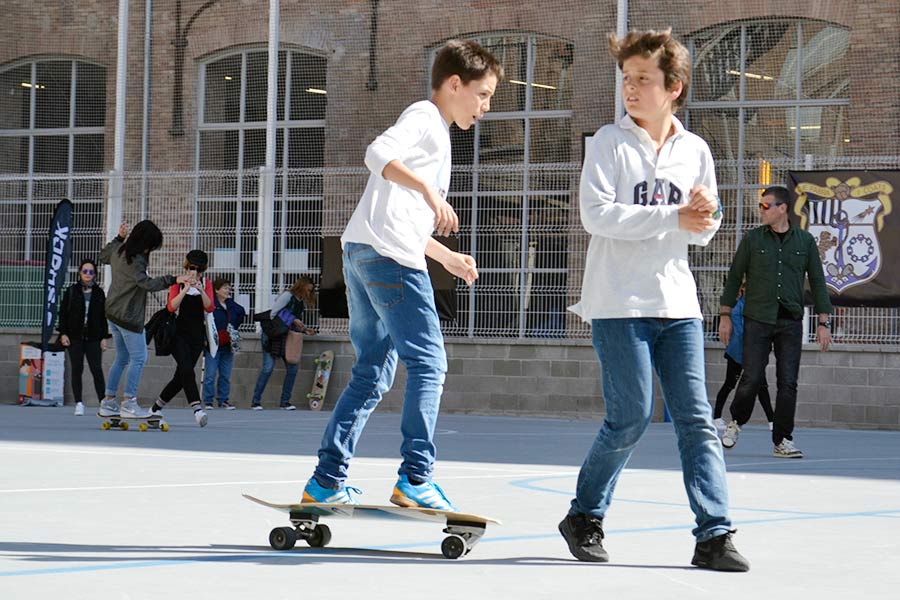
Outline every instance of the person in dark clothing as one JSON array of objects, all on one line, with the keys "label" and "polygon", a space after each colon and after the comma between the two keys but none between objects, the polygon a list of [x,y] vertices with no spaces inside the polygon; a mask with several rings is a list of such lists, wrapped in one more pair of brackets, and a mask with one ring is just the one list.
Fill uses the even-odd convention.
[{"label": "person in dark clothing", "polygon": [[103,289],[96,282],[97,267],[93,259],[83,259],[78,270],[78,281],[69,287],[64,293],[61,304],[57,329],[60,334],[59,341],[66,348],[71,365],[72,389],[75,402],[75,416],[84,416],[84,407],[82,393],[82,374],[86,357],[91,372],[98,401],[102,401],[105,395],[105,380],[102,368],[102,353],[106,348],[106,339],[111,338],[105,312],[105,295]]},{"label": "person in dark clothing", "polygon": [[207,413],[203,410],[194,370],[197,361],[207,345],[205,317],[205,312],[213,312],[214,306],[212,285],[209,279],[200,277],[208,266],[208,255],[201,250],[194,249],[187,253],[184,265],[188,279],[186,283],[170,286],[167,308],[170,312],[177,313],[175,331],[171,352],[177,366],[173,377],[163,389],[151,409],[153,414],[158,414],[178,392],[183,389],[199,426],[205,427],[208,420]]},{"label": "person in dark clothing", "polygon": [[[729,395],[735,388],[743,371],[743,326],[744,286],[742,286],[736,303],[731,312],[730,318],[733,326],[733,332],[725,351],[725,357],[727,364],[725,379],[717,395],[713,413],[714,423],[720,432],[724,432],[726,424],[722,418],[723,409]],[[773,430],[774,413],[764,373],[757,394],[757,398],[766,415],[770,431]]]},{"label": "person in dark clothing", "polygon": [[774,458],[803,459],[803,453],[793,442],[797,396],[797,387],[803,339],[804,280],[808,279],[817,318],[816,338],[822,351],[827,351],[831,343],[831,305],[815,236],[807,231],[791,225],[789,218],[791,199],[787,188],[773,185],[763,191],[759,203],[761,226],[748,232],[741,240],[732,263],[721,298],[719,337],[723,343],[728,344],[733,330],[731,315],[741,281],[746,280],[746,302],[744,310],[743,372],[730,408],[732,418],[721,437],[722,446],[728,450],[736,445],[741,429],[749,420],[757,391],[764,375],[770,352],[774,347],[777,377],[777,393],[772,437]]}]

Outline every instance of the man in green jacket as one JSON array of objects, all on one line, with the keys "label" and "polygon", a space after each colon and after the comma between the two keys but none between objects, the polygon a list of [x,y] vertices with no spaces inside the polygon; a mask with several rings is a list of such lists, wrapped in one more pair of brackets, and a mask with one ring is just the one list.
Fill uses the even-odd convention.
[{"label": "man in green jacket", "polygon": [[804,277],[808,277],[818,319],[816,337],[822,351],[826,351],[831,343],[831,322],[829,318],[832,307],[826,290],[824,274],[815,238],[808,232],[792,226],[789,221],[790,195],[785,187],[773,186],[764,190],[759,205],[761,226],[748,232],[739,245],[730,269],[721,300],[719,336],[726,345],[732,333],[730,314],[742,281],[746,278],[746,301],[744,309],[743,371],[731,408],[732,419],[722,436],[722,444],[727,450],[735,446],[742,427],[750,418],[757,390],[764,377],[770,350],[774,346],[777,369],[777,392],[773,432],[774,456],[781,458],[802,458],[803,454],[792,442],[796,408],[797,386],[803,338],[803,311]]}]

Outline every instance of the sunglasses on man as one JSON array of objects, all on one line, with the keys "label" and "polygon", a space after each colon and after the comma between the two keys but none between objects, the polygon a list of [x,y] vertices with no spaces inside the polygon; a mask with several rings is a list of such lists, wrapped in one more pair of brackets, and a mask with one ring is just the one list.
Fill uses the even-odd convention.
[{"label": "sunglasses on man", "polygon": [[786,203],[780,202],[776,202],[772,203],[766,202],[759,202],[758,205],[760,209],[765,210],[769,210],[771,207],[785,204]]},{"label": "sunglasses on man", "polygon": [[82,268],[81,273],[88,275],[93,275],[95,274],[95,270],[93,269],[83,269]]}]

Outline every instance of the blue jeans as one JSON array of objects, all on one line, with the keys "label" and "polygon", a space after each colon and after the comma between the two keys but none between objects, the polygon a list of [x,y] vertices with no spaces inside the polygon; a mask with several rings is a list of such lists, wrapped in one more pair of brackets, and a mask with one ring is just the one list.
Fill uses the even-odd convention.
[{"label": "blue jeans", "polygon": [[147,359],[147,345],[144,332],[135,332],[121,327],[111,321],[107,322],[115,343],[116,355],[107,377],[105,395],[114,398],[117,393],[122,374],[126,372],[124,391],[124,397],[127,399],[136,397],[142,371]]},{"label": "blue jeans", "polygon": [[[261,333],[261,341],[263,348],[262,367],[257,381],[255,387],[252,402],[252,406],[260,405],[262,396],[275,365],[276,357],[264,350],[268,343],[268,339],[265,333]],[[280,406],[285,406],[289,405],[294,384],[299,367],[299,364],[290,364],[283,360],[286,371],[280,401]]]},{"label": "blue jeans", "polygon": [[571,504],[570,514],[586,513],[602,519],[609,506],[619,476],[651,420],[653,409],[653,370],[658,375],[665,402],[674,425],[682,467],[684,483],[697,526],[692,532],[698,541],[704,541],[730,531],[733,527],[728,514],[728,499],[725,465],[721,446],[712,422],[705,381],[704,352],[701,322],[695,319],[679,319],[634,318],[630,319],[597,319],[592,321],[593,344],[602,366],[602,383],[607,415],[579,473],[575,498]]},{"label": "blue jeans", "polygon": [[204,405],[212,405],[214,396],[217,396],[219,408],[229,401],[230,387],[230,380],[234,359],[234,354],[231,350],[225,351],[220,348],[215,357],[211,356],[208,350],[204,350],[204,376],[202,384],[202,393]]},{"label": "blue jeans", "polygon": [[773,325],[745,318],[744,322],[743,359],[743,371],[731,407],[732,418],[742,427],[749,420],[753,409],[753,403],[757,390],[765,384],[765,370],[768,363],[770,350],[775,348],[777,393],[774,414],[772,438],[776,446],[785,439],[792,440],[796,408],[798,380],[802,347],[802,320],[780,319]]},{"label": "blue jeans", "polygon": [[367,420],[393,382],[399,358],[407,367],[407,385],[401,414],[402,460],[399,472],[420,480],[430,479],[436,454],[433,438],[447,366],[447,361],[430,279],[426,271],[411,269],[380,255],[369,245],[347,243],[343,253],[344,273],[350,318],[350,339],[357,354],[350,381],[337,402],[323,436],[315,477],[321,485],[331,488],[340,487],[346,479],[350,460]]}]

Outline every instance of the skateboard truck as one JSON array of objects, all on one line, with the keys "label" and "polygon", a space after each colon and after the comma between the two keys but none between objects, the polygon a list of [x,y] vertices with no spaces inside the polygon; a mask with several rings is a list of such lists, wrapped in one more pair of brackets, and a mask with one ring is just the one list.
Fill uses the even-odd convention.
[{"label": "skateboard truck", "polygon": [[269,541],[272,548],[276,550],[288,550],[294,547],[298,539],[305,540],[310,547],[317,548],[327,546],[333,538],[330,529],[326,524],[318,524],[319,516],[313,514],[298,512],[290,512],[290,521],[294,527],[277,527],[270,532]]}]

